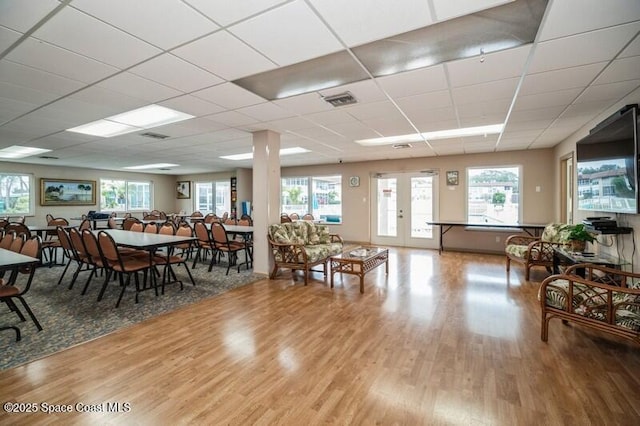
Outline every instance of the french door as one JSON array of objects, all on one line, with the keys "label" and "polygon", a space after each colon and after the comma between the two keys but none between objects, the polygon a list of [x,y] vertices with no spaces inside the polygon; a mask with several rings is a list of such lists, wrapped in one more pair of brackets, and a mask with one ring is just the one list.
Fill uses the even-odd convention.
[{"label": "french door", "polygon": [[382,245],[428,248],[437,248],[439,235],[435,233],[433,227],[425,223],[437,219],[433,216],[437,210],[437,199],[438,177],[436,173],[400,173],[396,174],[382,174],[374,177],[371,186],[372,192],[371,197],[373,204],[371,238],[373,244]]}]

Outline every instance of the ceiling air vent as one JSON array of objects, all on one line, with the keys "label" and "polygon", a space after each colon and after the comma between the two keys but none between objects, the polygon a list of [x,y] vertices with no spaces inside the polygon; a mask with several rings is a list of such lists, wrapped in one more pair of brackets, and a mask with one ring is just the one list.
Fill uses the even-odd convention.
[{"label": "ceiling air vent", "polygon": [[330,104],[335,107],[339,107],[343,106],[357,103],[357,101],[353,95],[349,92],[345,92],[340,94],[324,97],[324,100]]},{"label": "ceiling air vent", "polygon": [[142,136],[160,140],[169,138],[170,136],[152,132],[146,132],[139,135],[141,135]]},{"label": "ceiling air vent", "polygon": [[391,146],[395,149],[402,149],[411,148],[412,146],[411,144],[407,143],[397,143],[399,144],[394,144]]},{"label": "ceiling air vent", "polygon": [[44,159],[49,159],[56,160],[60,158],[58,157],[52,156],[48,156],[44,155],[46,156],[39,156],[39,158]]}]

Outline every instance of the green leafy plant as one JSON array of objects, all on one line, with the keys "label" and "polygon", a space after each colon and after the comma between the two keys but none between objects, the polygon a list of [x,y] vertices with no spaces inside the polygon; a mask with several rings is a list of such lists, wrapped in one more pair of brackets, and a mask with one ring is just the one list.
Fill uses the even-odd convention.
[{"label": "green leafy plant", "polygon": [[590,232],[585,228],[584,224],[577,224],[573,225],[568,234],[567,239],[571,241],[577,241],[592,242],[596,240],[595,235]]}]

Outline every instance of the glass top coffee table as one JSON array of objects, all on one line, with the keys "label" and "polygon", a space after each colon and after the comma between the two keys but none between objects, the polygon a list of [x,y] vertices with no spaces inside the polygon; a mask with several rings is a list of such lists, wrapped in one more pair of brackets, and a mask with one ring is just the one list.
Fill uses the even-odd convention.
[{"label": "glass top coffee table", "polygon": [[330,257],[331,271],[331,289],[334,285],[334,274],[339,272],[358,276],[360,279],[360,293],[364,293],[364,275],[368,272],[385,263],[385,273],[388,274],[388,258],[389,256],[388,249],[377,247],[355,247],[347,250],[340,254],[336,255]]}]

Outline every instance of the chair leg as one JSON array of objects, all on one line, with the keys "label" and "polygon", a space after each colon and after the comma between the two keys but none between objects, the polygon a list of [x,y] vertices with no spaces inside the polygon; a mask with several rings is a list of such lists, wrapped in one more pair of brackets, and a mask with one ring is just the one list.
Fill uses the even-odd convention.
[{"label": "chair leg", "polygon": [[18,316],[20,320],[21,321],[25,323],[26,319],[20,310],[12,299],[8,298],[3,301],[7,304],[7,305],[11,311],[15,312]]},{"label": "chair leg", "polygon": [[20,341],[21,339],[21,333],[19,328],[15,326],[2,326],[4,327],[0,327],[0,331],[5,330],[14,330],[16,334],[16,341]]},{"label": "chair leg", "polygon": [[119,306],[126,289],[130,282],[131,276],[131,274],[128,274],[126,282],[122,286],[122,288],[117,302],[115,307],[118,308]]},{"label": "chair leg", "polygon": [[105,292],[106,288],[111,277],[112,271],[110,268],[107,272],[104,282],[98,297],[97,301],[101,301]]},{"label": "chair leg", "polygon": [[36,326],[38,330],[38,331],[42,331],[43,329],[41,325],[26,302],[22,296],[17,296],[17,297],[21,302],[27,312]]}]

